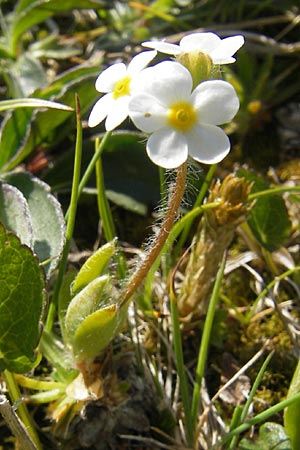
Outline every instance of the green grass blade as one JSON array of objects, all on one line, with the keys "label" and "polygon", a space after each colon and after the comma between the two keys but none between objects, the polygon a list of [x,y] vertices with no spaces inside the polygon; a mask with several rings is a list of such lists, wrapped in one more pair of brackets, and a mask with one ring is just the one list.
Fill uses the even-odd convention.
[{"label": "green grass blade", "polygon": [[48,315],[45,326],[48,331],[51,331],[54,322],[56,309],[60,290],[67,263],[67,259],[74,228],[79,194],[79,184],[81,167],[82,151],[82,127],[80,115],[80,106],[78,97],[76,95],[76,113],[77,129],[75,150],[74,167],[72,186],[71,197],[69,209],[69,213],[67,218],[66,235],[66,240],[60,264],[57,278],[53,294],[51,303],[50,303]]},{"label": "green grass blade", "polygon": [[226,255],[225,253],[217,275],[213,290],[208,308],[207,314],[205,322],[200,346],[197,366],[196,371],[195,382],[192,401],[192,418],[193,428],[195,429],[196,426],[200,400],[201,390],[201,385],[204,374],[211,334],[212,327],[216,309],[219,299],[219,293],[223,277],[225,267],[226,259]]}]

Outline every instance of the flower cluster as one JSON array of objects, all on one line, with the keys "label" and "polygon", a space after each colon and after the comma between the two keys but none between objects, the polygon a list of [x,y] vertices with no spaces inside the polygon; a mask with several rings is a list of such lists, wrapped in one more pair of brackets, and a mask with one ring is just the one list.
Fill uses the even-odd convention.
[{"label": "flower cluster", "polygon": [[[244,36],[236,36],[220,39],[216,34],[208,32],[190,34],[182,39],[178,45],[157,41],[146,42],[141,45],[153,49],[141,53],[134,57],[127,67],[122,63],[117,63],[101,73],[96,81],[96,89],[105,94],[95,104],[90,114],[88,122],[90,127],[96,126],[106,118],[105,124],[106,130],[112,130],[122,123],[128,116],[138,129],[150,134],[146,147],[149,157],[155,164],[168,169],[177,168],[186,161],[189,156],[199,162],[209,164],[220,162],[230,151],[230,141],[220,125],[231,121],[239,109],[239,102],[236,92],[230,83],[214,77],[214,69],[221,64],[229,64],[235,61],[233,56],[244,43]],[[157,51],[175,56],[176,60],[166,61],[147,67],[156,56]]]}]

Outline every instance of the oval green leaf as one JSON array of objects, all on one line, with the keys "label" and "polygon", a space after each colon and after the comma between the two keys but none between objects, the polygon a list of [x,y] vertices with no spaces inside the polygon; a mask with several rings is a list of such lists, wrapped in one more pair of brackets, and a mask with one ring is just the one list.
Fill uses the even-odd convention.
[{"label": "oval green leaf", "polygon": [[10,72],[12,77],[12,81],[15,87],[15,92],[18,92],[18,96],[26,97],[30,96],[35,89],[43,87],[47,85],[48,83],[46,71],[41,63],[39,59],[35,58],[27,52],[19,55],[19,56],[11,67]]},{"label": "oval green leaf", "polygon": [[110,305],[93,313],[84,320],[78,328],[74,336],[73,342],[72,344],[73,354],[77,362],[87,360],[93,359],[101,353],[116,335],[119,330],[120,320],[117,305]]},{"label": "oval green leaf", "polygon": [[116,248],[116,240],[112,240],[104,245],[100,248],[90,257],[87,260],[83,265],[75,278],[74,282],[72,285],[72,292],[74,296],[85,287],[92,281],[98,277],[102,275],[110,259],[114,255]]},{"label": "oval green leaf", "polygon": [[44,289],[45,283],[43,272],[39,264],[37,259],[29,248],[21,243],[19,239],[13,234],[5,230],[3,226],[0,226],[0,341],[0,366],[14,372],[23,373],[34,367],[36,359],[35,350],[39,341],[41,329],[40,322],[45,302],[45,293]]},{"label": "oval green leaf", "polygon": [[97,278],[91,282],[73,298],[68,307],[65,318],[65,331],[67,340],[72,343],[77,329],[84,319],[103,305],[104,302],[108,303],[108,295],[109,291],[108,287],[109,279],[109,275],[104,275]]},{"label": "oval green leaf", "polygon": [[292,447],[291,443],[286,434],[284,428],[280,424],[272,422],[267,422],[261,426],[259,430],[259,436],[253,440],[246,438],[242,439],[239,445],[238,449],[241,450],[291,450],[295,450],[299,447]]},{"label": "oval green leaf", "polygon": [[[5,174],[2,178],[8,183],[21,191],[27,202],[32,226],[33,240],[31,247],[38,257],[41,263],[45,261],[50,261],[43,267],[48,278],[50,277],[59,262],[65,241],[65,222],[61,207],[59,203],[51,193],[48,185],[39,179],[26,172],[13,172]],[[18,235],[17,229],[13,231]]]},{"label": "oval green leaf", "polygon": [[0,182],[0,222],[4,225],[6,229],[15,233],[20,239],[22,243],[31,247],[33,240],[33,231],[28,204],[25,198],[19,189],[9,184]]},{"label": "oval green leaf", "polygon": [[[268,250],[270,251],[274,251],[282,245],[290,233],[291,228],[291,224],[285,203],[282,197],[277,194],[269,195],[258,198],[248,214],[248,218],[247,220],[253,234],[260,244]],[[263,190],[269,189],[268,183],[261,177],[249,171],[242,169],[238,170],[238,176],[243,177],[247,180],[253,182],[251,193],[259,192]]]},{"label": "oval green leaf", "polygon": [[291,224],[289,218],[287,209],[284,200],[278,195],[274,195],[272,196],[264,197],[257,199],[249,214],[248,223],[252,231],[256,238],[261,244],[265,248],[270,251],[274,251],[283,245],[289,234],[291,229]]}]

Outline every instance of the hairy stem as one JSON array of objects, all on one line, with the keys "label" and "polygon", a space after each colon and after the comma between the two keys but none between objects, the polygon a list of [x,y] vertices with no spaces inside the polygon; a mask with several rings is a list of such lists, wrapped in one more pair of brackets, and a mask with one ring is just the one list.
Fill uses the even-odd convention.
[{"label": "hairy stem", "polygon": [[173,188],[169,196],[168,205],[166,212],[159,231],[155,237],[155,239],[149,251],[142,262],[137,268],[131,277],[128,282],[121,300],[120,307],[126,304],[127,302],[136,291],[141,284],[160,253],[168,237],[173,225],[180,206],[185,189],[186,184],[187,164],[186,162],[177,169],[176,181]]}]

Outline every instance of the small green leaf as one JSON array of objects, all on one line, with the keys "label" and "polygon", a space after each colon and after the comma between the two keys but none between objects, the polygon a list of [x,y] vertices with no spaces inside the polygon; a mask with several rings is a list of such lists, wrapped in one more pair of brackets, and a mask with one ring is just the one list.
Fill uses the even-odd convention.
[{"label": "small green leaf", "polygon": [[72,299],[71,286],[75,278],[77,271],[74,266],[70,266],[70,267],[64,275],[61,287],[59,292],[58,303],[58,314],[62,336],[64,341],[67,341],[65,326],[65,318],[67,311],[67,309]]},{"label": "small green leaf", "polygon": [[[12,111],[7,112],[1,124],[0,135],[0,169],[2,172],[2,168],[6,165],[16,152],[20,145],[20,140],[25,138],[26,133],[28,136],[28,124],[30,120],[31,116],[33,112],[31,109],[22,108],[20,109],[15,109]],[[7,109],[11,109],[11,105],[4,105]]]},{"label": "small green leaf", "polygon": [[259,437],[253,441],[247,438],[242,439],[239,445],[238,449],[242,450],[295,450],[299,447],[292,447],[292,446],[285,432],[283,427],[279,424],[271,422],[267,422],[261,426],[259,432]]},{"label": "small green leaf", "polygon": [[4,37],[1,36],[0,39],[0,57],[2,60],[6,59],[10,59],[14,57],[15,56],[11,53],[10,53],[8,48],[7,41]]},{"label": "small green leaf", "polygon": [[107,265],[110,258],[114,255],[116,248],[116,239],[105,244],[94,253],[83,265],[77,275],[72,286],[72,291],[73,295],[77,294],[80,291],[96,278],[102,275]]},{"label": "small green leaf", "polygon": [[284,200],[278,195],[274,195],[262,198],[259,198],[249,213],[248,223],[253,233],[259,242],[269,251],[273,251],[279,248],[284,242],[290,233],[291,227],[287,209]]},{"label": "small green leaf", "polygon": [[[66,87],[71,86],[74,82],[75,84],[79,81],[81,83],[85,80],[91,78],[93,85],[93,89],[94,99],[95,101],[95,93],[96,91],[94,86],[96,77],[99,73],[102,58],[98,57],[100,58],[93,63],[96,65],[89,64],[88,62],[74,67],[58,75],[52,83],[43,89],[39,89],[35,91],[34,95],[39,98],[48,99],[56,97],[63,93],[66,89]],[[82,105],[82,99],[80,97],[81,103]]]},{"label": "small green leaf", "polygon": [[[44,267],[48,279],[57,265],[61,255],[65,241],[65,222],[61,207],[59,203],[51,193],[48,185],[30,174],[25,172],[12,172],[6,174],[1,178],[21,191],[27,201],[32,228],[33,240],[31,247],[38,257],[41,263],[48,260],[50,261]],[[12,230],[19,236],[18,230],[14,229]]]},{"label": "small green leaf", "polygon": [[117,305],[109,305],[95,312],[86,318],[77,329],[73,339],[72,347],[74,356],[77,361],[81,361],[89,359],[93,359],[100,354],[116,335],[119,331],[120,321]]},{"label": "small green leaf", "polygon": [[59,103],[42,99],[36,98],[20,98],[18,99],[6,100],[0,101],[0,111],[3,111],[12,109],[29,108],[48,108],[65,111],[69,111],[70,112],[75,110],[69,106]]},{"label": "small green leaf", "polygon": [[[293,450],[300,448],[300,402],[296,401],[285,409],[284,414],[284,423],[286,431],[291,441]],[[300,360],[296,367],[289,389],[288,393],[287,398],[289,398],[300,392]]]},{"label": "small green leaf", "polygon": [[31,247],[33,240],[33,231],[28,204],[25,198],[19,189],[9,184],[3,183],[0,182],[0,222],[5,226],[7,230],[14,232],[20,239],[22,243]]},{"label": "small green leaf", "polygon": [[38,344],[40,336],[40,322],[45,301],[44,282],[43,272],[36,258],[28,247],[22,244],[18,238],[13,234],[5,231],[4,227],[0,225],[0,318],[0,365],[11,371],[23,373],[34,367],[36,359],[35,350]]},{"label": "small green leaf", "polygon": [[[274,194],[258,198],[248,214],[248,223],[252,232],[261,245],[271,252],[279,248],[284,242],[290,233],[291,225],[287,209],[283,198],[279,195]],[[251,192],[252,193],[258,192],[269,188],[268,183],[261,177],[249,171],[243,170],[242,169],[238,171],[238,176],[243,177],[250,181],[254,182]]]},{"label": "small green leaf", "polygon": [[108,299],[109,285],[109,275],[104,275],[97,278],[91,282],[75,296],[69,304],[65,318],[65,327],[66,337],[69,342],[72,343],[77,329],[84,319],[106,303],[107,305],[109,298]]},{"label": "small green leaf", "polygon": [[47,79],[47,75],[45,70],[39,60],[28,53],[25,53],[20,55],[10,69],[11,76],[14,78],[13,83],[16,86],[15,93],[18,96],[26,97],[32,94],[35,89],[43,87],[48,84]]},{"label": "small green leaf", "polygon": [[70,43],[67,39],[65,43],[64,41],[59,35],[55,35],[51,34],[45,38],[31,44],[29,48],[30,53],[36,58],[42,58],[65,59],[70,58],[76,56],[82,52],[82,48],[77,44]]}]

